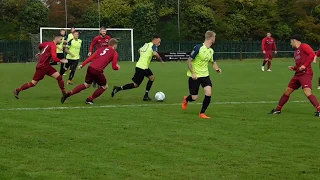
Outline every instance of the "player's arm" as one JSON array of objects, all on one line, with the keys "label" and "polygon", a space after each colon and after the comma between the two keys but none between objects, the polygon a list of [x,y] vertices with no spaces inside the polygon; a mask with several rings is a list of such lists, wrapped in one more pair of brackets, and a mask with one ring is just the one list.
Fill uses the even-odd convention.
[{"label": "player's arm", "polygon": [[95,59],[96,59],[98,51],[97,51],[94,53],[85,60],[78,68],[79,69],[83,68],[85,66],[89,63],[93,61]]},{"label": "player's arm", "polygon": [[319,57],[320,55],[320,51],[319,49],[316,53],[316,54],[314,58],[313,63],[316,63],[317,57]]},{"label": "player's arm", "polygon": [[261,47],[264,54],[266,53],[265,50],[265,45],[266,39],[265,37],[262,41],[262,43]]},{"label": "player's arm", "polygon": [[98,39],[99,38],[95,37],[92,42],[90,46],[88,56],[90,56],[91,55],[94,48],[98,41]]},{"label": "player's arm", "polygon": [[193,50],[190,55],[190,56],[187,61],[188,67],[188,68],[190,71],[192,75],[192,78],[195,79],[197,78],[193,68],[192,62],[196,57],[199,53],[200,48],[199,46],[195,46]]},{"label": "player's arm", "polygon": [[112,69],[115,70],[120,70],[120,66],[118,64],[118,54],[119,53],[115,52],[113,57],[112,64]]},{"label": "player's arm", "polygon": [[71,39],[68,43],[68,45],[65,49],[65,51],[66,53],[71,55],[73,57],[75,56],[70,52],[69,47],[72,46],[72,41]]},{"label": "player's arm", "polygon": [[42,43],[41,43],[38,48],[39,50],[39,52],[34,56],[37,58],[39,58],[41,54],[41,50],[44,48],[44,44]]},{"label": "player's arm", "polygon": [[163,63],[164,63],[164,62],[161,57],[157,51],[157,46],[155,45],[152,46],[153,54],[156,58],[158,60]]},{"label": "player's arm", "polygon": [[277,55],[277,48],[275,40],[274,39],[273,47],[275,55],[276,53]]},{"label": "player's arm", "polygon": [[221,74],[222,72],[222,71],[219,67],[214,57],[214,53],[212,58],[211,61],[213,65],[213,67],[216,71],[217,72]]},{"label": "player's arm", "polygon": [[61,59],[57,58],[56,47],[55,43],[54,45],[53,43],[51,46],[51,54],[52,60],[56,62],[66,63],[69,62],[65,59]]},{"label": "player's arm", "polygon": [[305,50],[305,54],[306,53],[308,57],[305,63],[300,67],[299,68],[300,72],[301,71],[305,69],[309,66],[310,66],[313,60],[314,60],[315,54],[312,48],[308,45],[305,45],[301,47],[304,52]]}]

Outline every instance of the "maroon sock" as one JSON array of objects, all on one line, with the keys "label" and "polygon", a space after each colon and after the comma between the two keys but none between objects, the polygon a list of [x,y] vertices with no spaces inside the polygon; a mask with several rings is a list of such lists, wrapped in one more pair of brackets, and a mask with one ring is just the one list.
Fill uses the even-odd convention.
[{"label": "maroon sock", "polygon": [[317,110],[318,111],[320,111],[320,106],[318,101],[316,97],[312,94],[309,96],[308,97],[309,100]]},{"label": "maroon sock", "polygon": [[277,111],[281,111],[282,107],[286,104],[289,99],[290,96],[288,96],[284,94],[283,94],[281,98],[280,99],[280,100],[276,109]]},{"label": "maroon sock", "polygon": [[87,98],[92,101],[93,100],[100,96],[106,89],[105,89],[101,87],[99,88],[93,93],[91,97]]},{"label": "maroon sock", "polygon": [[35,86],[32,82],[27,82],[29,83],[26,83],[19,88],[18,88],[15,90],[19,92],[27,89],[28,89]]},{"label": "maroon sock", "polygon": [[60,74],[57,78],[58,84],[63,94],[64,93],[66,92],[65,89],[64,82],[61,75]]},{"label": "maroon sock", "polygon": [[70,93],[70,95],[73,95],[78,93],[87,88],[86,87],[84,84],[80,84],[82,85],[79,85],[73,89]]},{"label": "maroon sock", "polygon": [[266,66],[265,65],[267,61],[265,60],[264,59],[262,66]]},{"label": "maroon sock", "polygon": [[268,69],[272,68],[271,67],[271,61],[268,61]]}]

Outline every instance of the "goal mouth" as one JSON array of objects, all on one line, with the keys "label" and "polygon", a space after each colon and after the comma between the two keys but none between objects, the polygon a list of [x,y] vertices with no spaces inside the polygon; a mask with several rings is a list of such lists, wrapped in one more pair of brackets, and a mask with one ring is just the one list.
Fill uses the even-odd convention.
[{"label": "goal mouth", "polygon": [[[131,28],[107,28],[107,35],[111,36],[113,38],[117,39],[119,42],[117,49],[117,51],[119,55],[119,61],[130,61],[134,62],[134,52],[133,33],[133,29]],[[94,38],[95,37],[99,35],[100,28],[76,28],[76,29],[79,33],[79,37],[82,41],[82,46],[80,52],[80,60],[85,60],[89,51],[89,48]],[[40,27],[39,42],[31,42],[34,44],[38,44],[47,41],[52,41],[53,37],[53,35],[59,33],[61,29],[65,29],[66,30],[66,34],[67,36],[70,32],[70,28],[50,27]]]}]

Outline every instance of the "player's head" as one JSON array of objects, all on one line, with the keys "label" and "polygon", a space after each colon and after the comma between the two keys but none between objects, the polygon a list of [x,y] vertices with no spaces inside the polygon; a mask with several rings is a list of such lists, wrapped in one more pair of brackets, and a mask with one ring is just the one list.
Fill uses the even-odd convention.
[{"label": "player's head", "polygon": [[76,31],[75,27],[71,27],[70,31],[71,29],[71,33],[74,33],[72,32]]},{"label": "player's head", "polygon": [[207,31],[205,34],[205,41],[209,42],[213,44],[214,44],[215,40],[216,33],[212,31]]},{"label": "player's head", "polygon": [[301,44],[301,36],[299,35],[293,35],[290,39],[292,47],[294,48],[298,48]]},{"label": "player's head", "polygon": [[66,30],[65,29],[61,29],[60,31],[60,35],[63,36],[65,36],[66,32]]},{"label": "player's head", "polygon": [[156,35],[154,35],[152,40],[153,44],[157,45],[155,46],[160,46],[161,42],[161,40],[160,36]]},{"label": "player's head", "polygon": [[109,40],[108,45],[109,46],[115,49],[116,49],[118,44],[118,40],[114,38],[113,38]]},{"label": "player's head", "polygon": [[106,36],[107,31],[106,27],[101,27],[100,30],[100,35],[104,37]]},{"label": "player's head", "polygon": [[55,44],[59,45],[60,44],[62,43],[63,39],[62,35],[60,34],[56,34],[54,37],[53,42],[54,40]]},{"label": "player's head", "polygon": [[78,39],[79,37],[79,32],[78,31],[74,31],[73,33],[74,39]]},{"label": "player's head", "polygon": [[267,37],[271,38],[269,37],[271,37],[271,33],[269,31],[267,34]]}]

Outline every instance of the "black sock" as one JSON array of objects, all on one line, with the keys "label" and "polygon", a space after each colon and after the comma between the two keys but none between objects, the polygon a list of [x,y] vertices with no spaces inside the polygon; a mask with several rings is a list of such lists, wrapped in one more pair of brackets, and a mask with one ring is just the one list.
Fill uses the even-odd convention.
[{"label": "black sock", "polygon": [[203,101],[202,109],[201,109],[200,113],[205,113],[205,112],[209,105],[211,101],[211,96],[205,96],[205,97]]},{"label": "black sock", "polygon": [[264,60],[262,66],[266,66],[264,65],[268,62],[265,60]]},{"label": "black sock", "polygon": [[126,90],[135,88],[134,85],[134,83],[130,83],[128,84],[127,84],[119,88],[121,89],[118,90]]},{"label": "black sock", "polygon": [[152,86],[153,83],[154,82],[149,80],[146,86],[146,92],[147,94],[150,90]]},{"label": "black sock", "polygon": [[70,74],[69,75],[69,80],[71,81],[73,79],[75,72],[75,70],[71,70]]},{"label": "black sock", "polygon": [[189,102],[192,101],[190,102],[195,101],[193,100],[191,95],[189,95],[186,99],[187,102]]}]

